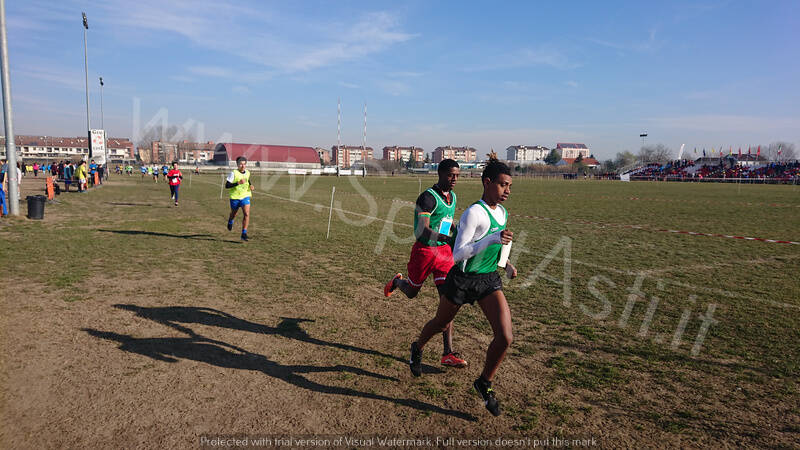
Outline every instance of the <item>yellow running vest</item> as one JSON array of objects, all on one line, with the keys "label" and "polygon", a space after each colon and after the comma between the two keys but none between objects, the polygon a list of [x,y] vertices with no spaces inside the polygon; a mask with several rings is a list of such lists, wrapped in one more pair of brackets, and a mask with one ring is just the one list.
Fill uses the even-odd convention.
[{"label": "yellow running vest", "polygon": [[[229,195],[230,199],[236,200],[240,200],[251,196],[250,185],[249,181],[250,173],[247,169],[243,174],[238,169],[233,171],[234,177],[233,183],[237,185],[229,190]],[[241,179],[244,179],[244,183],[238,184]]]}]

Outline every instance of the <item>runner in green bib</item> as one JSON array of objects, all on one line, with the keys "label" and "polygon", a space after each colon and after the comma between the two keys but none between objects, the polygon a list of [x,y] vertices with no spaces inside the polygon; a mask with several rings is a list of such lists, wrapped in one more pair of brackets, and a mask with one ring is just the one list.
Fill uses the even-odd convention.
[{"label": "runner in green bib", "polygon": [[[417,240],[412,247],[410,258],[407,265],[407,279],[399,272],[384,286],[384,296],[389,297],[395,289],[399,289],[409,298],[415,298],[428,276],[432,274],[441,298],[441,288],[449,271],[453,267],[452,247],[455,236],[454,218],[456,209],[456,195],[453,190],[460,175],[459,163],[451,159],[445,159],[439,163],[437,170],[439,178],[436,184],[421,193],[416,201],[414,217],[414,234]],[[467,363],[453,348],[452,322],[442,333],[443,343],[442,365],[453,367],[466,367]]]},{"label": "runner in green bib", "polygon": [[[501,203],[508,199],[512,182],[510,168],[495,158],[490,159],[482,175],[483,194],[480,200],[469,207],[461,216],[453,254],[455,265],[448,273],[442,289],[443,294],[435,317],[426,323],[417,340],[411,344],[410,368],[413,376],[421,376],[422,350],[431,337],[445,328],[452,321],[462,305],[478,303],[493,329],[493,338],[487,350],[486,359],[481,375],[472,385],[483,399],[485,407],[495,416],[501,413],[500,406],[492,388],[492,381],[512,341],[511,313],[502,288],[502,281],[496,270],[502,245],[510,243],[514,234],[506,228],[508,215]],[[505,268],[510,279],[516,277],[517,269],[508,262]]]}]

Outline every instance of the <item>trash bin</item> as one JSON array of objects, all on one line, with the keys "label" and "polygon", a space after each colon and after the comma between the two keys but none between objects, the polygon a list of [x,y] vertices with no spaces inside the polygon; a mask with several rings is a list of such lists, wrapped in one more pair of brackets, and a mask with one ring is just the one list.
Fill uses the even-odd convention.
[{"label": "trash bin", "polygon": [[28,206],[28,213],[27,217],[30,219],[35,219],[42,220],[44,215],[44,211],[45,203],[47,198],[43,195],[37,195],[33,196],[27,196],[26,198]]}]

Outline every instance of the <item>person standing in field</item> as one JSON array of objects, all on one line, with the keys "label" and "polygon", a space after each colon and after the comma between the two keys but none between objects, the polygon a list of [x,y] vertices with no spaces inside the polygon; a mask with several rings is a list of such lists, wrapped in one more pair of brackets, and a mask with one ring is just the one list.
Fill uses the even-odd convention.
[{"label": "person standing in field", "polygon": [[87,184],[88,172],[85,160],[81,160],[75,172],[75,176],[78,180],[78,189],[79,193],[85,193],[87,188]]},{"label": "person standing in field", "polygon": [[171,196],[174,201],[174,206],[178,207],[178,198],[179,190],[182,178],[182,174],[178,168],[178,163],[176,161],[172,163],[172,169],[168,171],[166,177],[167,177],[171,193]]},{"label": "person standing in field", "polygon": [[[438,166],[438,182],[420,194],[416,201],[414,221],[414,233],[417,239],[412,248],[407,267],[408,279],[398,272],[384,287],[384,296],[389,297],[396,288],[401,291],[410,299],[416,297],[429,275],[433,273],[433,279],[440,297],[447,274],[453,265],[452,246],[456,237],[454,222],[456,207],[456,195],[453,190],[460,174],[459,164],[451,159],[444,159]],[[443,342],[442,365],[454,367],[466,367],[467,363],[453,348],[453,325],[451,321],[442,333]]]},{"label": "person standing in field", "polygon": [[227,225],[228,231],[232,230],[234,219],[239,209],[242,208],[243,218],[241,241],[248,241],[247,228],[249,224],[251,191],[253,190],[253,186],[250,180],[250,172],[246,168],[247,159],[243,156],[239,156],[236,160],[237,165],[237,169],[231,172],[227,178],[225,186],[229,191],[230,205],[231,210]]},{"label": "person standing in field", "polygon": [[0,164],[0,207],[2,210],[2,216],[5,217],[8,213],[6,196],[7,188],[6,174],[8,165],[6,158]]},{"label": "person standing in field", "polygon": [[94,178],[95,174],[97,171],[97,165],[95,162],[95,160],[91,160],[91,162],[88,166],[88,185],[92,187],[94,187],[94,182],[95,182]]},{"label": "person standing in field", "polygon": [[[507,165],[495,159],[490,159],[482,174],[483,192],[481,199],[470,206],[461,216],[453,254],[455,264],[448,273],[443,288],[443,293],[435,317],[425,324],[417,340],[411,344],[410,368],[413,376],[421,376],[422,349],[433,335],[446,329],[463,305],[477,302],[490,324],[493,332],[493,339],[488,347],[483,370],[479,378],[474,381],[473,386],[483,399],[485,407],[496,417],[501,413],[499,401],[495,397],[492,381],[513,339],[510,309],[503,292],[502,281],[497,271],[502,245],[510,243],[514,234],[506,228],[508,215],[501,203],[508,199],[512,182],[511,172]],[[516,277],[517,269],[508,262],[505,269],[510,279]]]}]

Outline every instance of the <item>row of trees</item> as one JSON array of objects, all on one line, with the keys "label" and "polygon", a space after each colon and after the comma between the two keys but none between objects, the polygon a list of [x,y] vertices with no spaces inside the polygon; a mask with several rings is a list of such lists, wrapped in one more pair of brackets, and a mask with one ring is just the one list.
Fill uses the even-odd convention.
[{"label": "row of trees", "polygon": [[[605,172],[612,172],[639,164],[665,164],[670,161],[677,159],[677,153],[663,144],[657,144],[642,147],[639,152],[635,154],[629,151],[618,152],[614,159],[608,159],[602,162],[601,170]],[[768,145],[760,145],[761,151],[761,156],[770,161],[792,161],[797,159],[794,143],[779,141]],[[696,159],[702,156],[702,153],[697,155],[693,149],[684,149],[682,159]],[[759,145],[753,145],[751,149],[751,154],[755,154]],[[712,157],[719,156],[719,152],[713,156],[708,149],[706,155]],[[738,148],[732,151],[734,156],[738,156]],[[727,154],[723,149],[723,156]],[[780,155],[777,154],[780,149]]]}]

